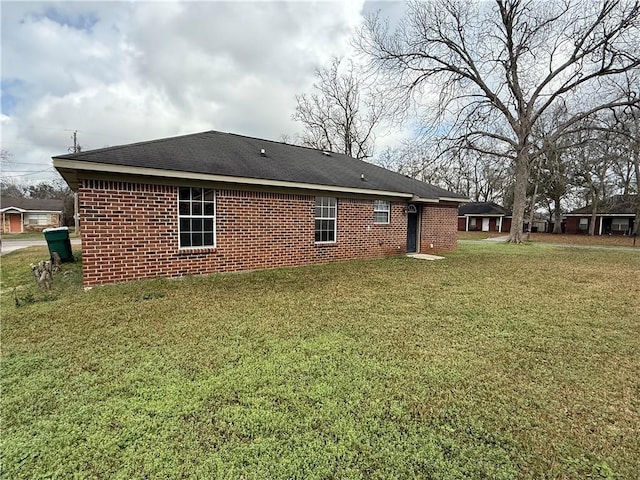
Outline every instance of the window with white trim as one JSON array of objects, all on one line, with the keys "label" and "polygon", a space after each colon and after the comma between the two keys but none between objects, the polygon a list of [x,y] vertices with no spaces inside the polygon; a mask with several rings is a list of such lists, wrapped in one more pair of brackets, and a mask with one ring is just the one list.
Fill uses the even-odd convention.
[{"label": "window with white trim", "polygon": [[374,223],[379,224],[388,224],[390,221],[390,202],[382,200],[374,200]]},{"label": "window with white trim", "polygon": [[627,231],[629,228],[629,218],[613,218],[612,221],[612,228],[611,226],[612,231]]},{"label": "window with white trim", "polygon": [[215,193],[213,189],[188,187],[179,187],[179,244],[180,248],[206,247],[215,247]]},{"label": "window with white trim", "polygon": [[332,197],[316,197],[315,210],[315,243],[327,243],[336,241],[337,215],[337,199]]},{"label": "window with white trim", "polygon": [[469,228],[475,230],[476,228],[476,217],[470,217],[469,222]]},{"label": "window with white trim", "polygon": [[589,220],[588,218],[580,218],[579,223],[579,229],[580,231],[584,231],[588,230]]},{"label": "window with white trim", "polygon": [[28,216],[28,224],[31,225],[37,225],[41,226],[48,225],[50,222],[50,216],[49,214],[39,213],[29,213]]}]

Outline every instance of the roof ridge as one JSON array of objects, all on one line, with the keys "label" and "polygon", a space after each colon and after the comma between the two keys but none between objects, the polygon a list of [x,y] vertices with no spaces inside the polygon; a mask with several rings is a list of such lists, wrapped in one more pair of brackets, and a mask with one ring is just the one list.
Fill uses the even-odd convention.
[{"label": "roof ridge", "polygon": [[131,143],[116,145],[72,153],[55,156],[51,158],[66,158],[75,157],[98,153],[118,150],[124,148],[143,145],[159,143],[176,139],[177,138],[193,137],[209,133],[225,133],[212,130],[207,130],[209,131],[198,132],[167,137],[159,138]]}]

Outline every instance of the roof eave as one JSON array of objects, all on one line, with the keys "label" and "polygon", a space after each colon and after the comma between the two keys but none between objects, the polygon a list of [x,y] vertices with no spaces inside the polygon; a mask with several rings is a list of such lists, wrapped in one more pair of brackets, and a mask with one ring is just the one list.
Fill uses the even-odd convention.
[{"label": "roof eave", "polygon": [[[72,171],[82,171],[98,173],[106,173],[180,179],[260,186],[326,191],[345,193],[372,195],[403,198],[409,200],[415,197],[413,193],[329,185],[325,185],[247,177],[236,177],[232,176],[160,169],[144,167],[137,167],[82,161],[57,157],[53,157],[53,165],[63,176],[70,183],[71,178],[68,179],[66,175]],[[438,202],[438,199],[433,199],[432,202]]]},{"label": "roof eave", "polygon": [[[597,213],[595,217],[609,216],[613,217],[618,216],[626,216],[633,217],[637,214],[633,213],[615,212],[608,213],[610,212],[603,212],[601,213]],[[593,215],[590,213],[567,213],[562,216],[569,217],[590,217]]]},{"label": "roof eave", "polygon": [[439,197],[440,202],[441,201],[450,201],[460,203],[470,203],[471,199],[470,198],[460,197]]},{"label": "roof eave", "polygon": [[20,213],[26,213],[29,211],[27,210],[16,207],[6,207],[1,209],[0,208],[0,213],[4,213],[11,210],[16,211]]},{"label": "roof eave", "polygon": [[509,217],[513,216],[511,214],[487,213],[465,213],[458,216],[465,217],[473,217],[471,216],[480,217]]}]

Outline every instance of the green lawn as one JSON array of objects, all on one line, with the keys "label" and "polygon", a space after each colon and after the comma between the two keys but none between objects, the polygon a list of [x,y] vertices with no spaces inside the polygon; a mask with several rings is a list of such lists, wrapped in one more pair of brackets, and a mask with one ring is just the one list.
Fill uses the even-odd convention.
[{"label": "green lawn", "polygon": [[[33,231],[35,232],[13,233],[9,233],[3,232],[0,236],[2,240],[45,240],[44,234],[40,231]],[[75,234],[74,227],[69,227],[69,234],[71,238],[79,238],[79,234]]]},{"label": "green lawn", "polygon": [[596,478],[635,479],[640,469],[640,252],[561,248],[548,246],[466,243],[440,262],[401,258],[171,280],[153,280],[82,291],[78,264],[56,275],[56,291],[45,296],[34,289],[28,263],[47,256],[46,249],[31,249],[2,256],[2,294],[1,445],[3,478],[293,478],[574,479]]}]

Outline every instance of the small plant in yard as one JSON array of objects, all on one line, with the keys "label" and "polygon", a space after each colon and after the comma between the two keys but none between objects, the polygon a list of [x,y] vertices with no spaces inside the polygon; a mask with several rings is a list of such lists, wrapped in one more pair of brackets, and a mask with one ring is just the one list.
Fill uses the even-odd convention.
[{"label": "small plant in yard", "polygon": [[44,301],[43,302],[56,300],[59,297],[47,293],[36,296],[31,292],[27,292],[24,294],[19,294],[16,288],[14,288],[13,293],[15,307],[19,307],[35,303],[40,301]]},{"label": "small plant in yard", "polygon": [[[46,249],[39,247],[24,250],[3,256],[2,291],[6,293],[6,288],[11,287],[12,296],[15,307],[21,307],[40,302],[50,302],[58,299],[60,294],[68,291],[70,287],[75,290],[80,288],[81,273],[80,265],[64,264],[60,262],[40,261],[31,261],[34,257],[33,252],[41,252],[41,256],[48,253]],[[60,258],[55,253],[54,258]]]},{"label": "small plant in yard", "polygon": [[156,299],[163,298],[165,297],[165,293],[156,291],[152,291],[144,294],[139,298],[142,300],[152,300]]},{"label": "small plant in yard", "polygon": [[635,393],[640,390],[638,309],[640,254],[626,250],[576,249],[469,242],[437,263],[405,257],[172,280],[158,279],[82,290],[79,263],[65,265],[51,292],[57,299],[14,305],[14,288],[22,298],[39,293],[24,266],[43,254],[44,249],[31,249],[2,256],[2,342],[0,382],[2,478],[96,478],[401,479],[635,479],[640,468],[640,414]]}]

